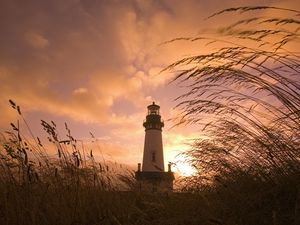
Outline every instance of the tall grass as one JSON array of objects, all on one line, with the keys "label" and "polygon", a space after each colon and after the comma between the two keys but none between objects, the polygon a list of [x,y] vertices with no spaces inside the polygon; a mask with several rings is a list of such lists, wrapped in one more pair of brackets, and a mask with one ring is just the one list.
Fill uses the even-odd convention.
[{"label": "tall grass", "polygon": [[[126,224],[130,225],[175,224],[198,224],[206,219],[204,208],[195,205],[203,203],[201,196],[187,193],[183,195],[168,195],[160,193],[141,193],[135,190],[135,182],[132,171],[128,170],[123,166],[120,172],[112,167],[115,163],[111,163],[107,160],[97,161],[94,155],[96,151],[88,150],[77,140],[72,136],[70,128],[65,123],[66,139],[61,137],[54,122],[41,121],[41,126],[48,135],[47,141],[52,144],[54,150],[34,135],[22,114],[21,109],[14,101],[10,100],[10,104],[19,115],[18,121],[11,124],[11,130],[1,134],[0,149],[0,225],[25,224],[35,225],[47,224],[68,225],[72,224],[89,225],[115,225]],[[53,151],[57,152],[55,157],[51,156]],[[31,138],[23,134],[30,133]],[[28,131],[20,129],[25,126]],[[96,138],[91,134],[92,138],[96,142]],[[198,216],[192,217],[190,213]]]},{"label": "tall grass", "polygon": [[[176,75],[173,81],[187,88],[187,92],[177,98],[178,103],[177,108],[181,110],[181,114],[176,118],[177,124],[198,124],[201,131],[199,135],[208,137],[197,139],[184,155],[188,156],[190,164],[198,171],[194,176],[184,180],[187,190],[213,193],[209,198],[215,206],[221,218],[218,224],[300,224],[299,209],[300,175],[300,47],[299,20],[300,12],[295,10],[264,6],[262,7],[242,7],[226,9],[212,15],[207,19],[211,20],[217,17],[239,14],[239,20],[232,24],[226,24],[220,29],[216,29],[214,36],[201,36],[177,38],[171,41],[201,42],[205,46],[211,46],[211,52],[185,57],[168,66],[165,70],[174,71]],[[272,17],[258,13],[263,11],[282,14],[282,16]]]},{"label": "tall grass", "polygon": [[[239,13],[250,16],[217,30],[218,37],[196,37],[178,38],[171,41],[187,41],[198,42],[203,41],[210,46],[215,46],[210,53],[187,57],[172,64],[166,70],[177,71],[174,80],[186,85],[189,91],[177,99],[182,113],[175,121],[179,124],[198,124],[206,138],[198,139],[186,153],[197,173],[193,176],[183,179],[183,191],[167,195],[163,194],[141,193],[134,190],[134,180],[131,175],[117,174],[106,160],[99,162],[94,157],[95,151],[87,149],[72,136],[70,128],[65,124],[66,138],[61,137],[54,122],[41,121],[41,124],[57,154],[54,158],[49,155],[48,145],[34,135],[22,114],[20,107],[10,99],[10,104],[19,116],[18,121],[11,123],[11,131],[1,134],[0,151],[0,224],[69,224],[140,224],[144,225],[161,224],[247,225],[260,224],[273,225],[300,224],[300,133],[300,113],[299,53],[296,48],[299,44],[299,11],[272,7],[242,7],[226,9],[213,15],[209,19],[229,13]],[[265,10],[282,11],[290,13],[290,17],[257,17],[250,13]],[[29,136],[20,128],[25,126]],[[287,50],[292,45],[294,50]]]},{"label": "tall grass", "polygon": [[[70,130],[65,123],[66,135],[66,139],[62,139],[56,129],[56,124],[52,121],[49,123],[43,120],[41,122],[42,127],[48,135],[48,140],[53,146],[56,153],[56,157],[49,157],[49,144],[46,148],[39,138],[34,136],[19,107],[14,101],[10,100],[10,105],[16,110],[19,115],[18,123],[11,123],[12,130],[1,135],[0,156],[0,210],[1,214],[0,219],[0,224],[110,224],[115,221],[113,224],[120,224],[124,217],[128,217],[123,215],[128,209],[123,207],[133,200],[129,199],[130,195],[126,196],[118,191],[125,190],[127,184],[122,181],[121,177],[129,177],[125,174],[130,173],[124,168],[121,175],[114,171],[113,163],[105,162],[97,162],[94,157],[92,149],[87,154],[84,149],[72,135]],[[24,135],[19,121],[22,121],[31,137]]]}]

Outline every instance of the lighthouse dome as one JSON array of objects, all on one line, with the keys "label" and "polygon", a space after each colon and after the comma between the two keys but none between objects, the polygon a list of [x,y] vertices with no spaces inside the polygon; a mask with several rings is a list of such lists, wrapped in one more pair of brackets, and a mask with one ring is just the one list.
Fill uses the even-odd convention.
[{"label": "lighthouse dome", "polygon": [[157,129],[161,131],[162,127],[164,127],[164,123],[161,119],[160,112],[159,113],[160,106],[155,104],[155,102],[152,103],[152,104],[147,107],[148,111],[148,113],[146,117],[146,119],[143,124],[146,130],[155,129]]},{"label": "lighthouse dome", "polygon": [[159,115],[159,112],[160,106],[155,104],[155,102],[154,102],[146,108],[148,108],[148,115]]}]

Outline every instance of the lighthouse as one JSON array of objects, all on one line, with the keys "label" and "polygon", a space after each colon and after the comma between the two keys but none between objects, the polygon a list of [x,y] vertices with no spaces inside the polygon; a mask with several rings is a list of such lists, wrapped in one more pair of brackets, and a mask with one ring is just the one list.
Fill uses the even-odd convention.
[{"label": "lighthouse", "polygon": [[162,135],[162,128],[164,127],[164,123],[161,118],[160,111],[160,106],[154,102],[147,107],[147,113],[145,121],[143,122],[143,126],[145,129],[145,135],[142,168],[140,162],[138,165],[138,171],[135,173],[137,182],[137,186],[138,190],[142,191],[159,192],[167,192],[172,191],[173,187],[173,183],[174,177],[173,172],[171,172],[171,164],[168,165],[168,170],[169,171],[165,172],[164,165],[163,146]]},{"label": "lighthouse", "polygon": [[161,117],[159,111],[160,107],[153,102],[153,104],[147,107],[148,111],[146,118],[143,124],[145,130],[144,151],[143,158],[142,171],[164,171],[163,145],[162,142],[162,129],[164,126],[164,122],[161,121]]}]

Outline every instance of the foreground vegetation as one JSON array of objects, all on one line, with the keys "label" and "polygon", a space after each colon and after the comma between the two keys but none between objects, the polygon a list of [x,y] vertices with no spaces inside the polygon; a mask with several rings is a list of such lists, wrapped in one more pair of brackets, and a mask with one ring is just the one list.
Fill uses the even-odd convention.
[{"label": "foreground vegetation", "polygon": [[[80,155],[80,149],[69,134],[69,140],[60,140],[54,124],[50,125],[44,121],[42,123],[48,133],[50,139],[56,147],[58,159],[51,159],[43,150],[43,145],[38,138],[36,144],[31,143],[23,137],[19,128],[12,124],[14,132],[8,133],[7,139],[1,139],[0,208],[0,224],[63,224],[146,224],[159,224],[163,225],[172,224],[208,224],[298,224],[299,220],[297,196],[299,196],[299,173],[277,179],[275,184],[271,185],[258,175],[240,170],[232,171],[214,176],[215,181],[210,184],[191,185],[191,178],[181,180],[182,189],[174,193],[140,193],[134,190],[131,175],[127,174],[109,173],[114,169],[107,163],[96,163],[92,152],[89,152],[89,157],[85,161],[75,154]],[[201,179],[195,175],[195,183],[200,184]],[[69,146],[72,140],[74,145]]]},{"label": "foreground vegetation", "polygon": [[[19,115],[18,123],[11,123],[12,131],[2,134],[0,152],[0,224],[160,224],[247,225],[260,224],[273,225],[300,224],[300,85],[299,81],[300,67],[299,52],[288,51],[288,44],[299,46],[299,11],[261,7],[244,7],[225,10],[212,16],[221,16],[225,13],[240,12],[244,13],[265,10],[283,11],[292,14],[292,18],[247,17],[218,31],[218,35],[227,39],[204,37],[181,38],[173,41],[208,41],[209,45],[222,43],[222,47],[212,52],[185,58],[169,66],[167,70],[178,71],[175,80],[187,85],[189,91],[178,98],[180,102],[178,107],[183,113],[176,119],[179,124],[198,123],[207,138],[198,139],[185,154],[190,158],[189,162],[197,171],[193,176],[179,180],[181,188],[178,192],[170,194],[140,193],[134,190],[131,172],[118,174],[108,162],[96,162],[92,151],[86,151],[71,134],[70,130],[66,124],[66,139],[62,139],[58,133],[54,122],[42,121],[42,127],[47,132],[49,141],[54,147],[57,154],[56,158],[49,157],[44,143],[33,135],[18,105],[10,99],[10,105]],[[25,136],[20,128],[20,122],[26,126],[31,137]],[[246,41],[248,45],[242,44],[238,40]]]},{"label": "foreground vegetation", "polygon": [[263,7],[243,7],[226,9],[212,15],[210,19],[221,16],[238,16],[238,20],[215,31],[216,35],[178,38],[172,41],[200,42],[205,46],[211,46],[210,51],[196,55],[188,56],[172,64],[165,69],[177,72],[174,82],[179,82],[181,86],[185,85],[188,91],[176,99],[180,102],[177,106],[182,112],[176,119],[178,124],[195,124],[202,128],[199,139],[195,140],[189,151],[184,153],[197,172],[193,177],[185,179],[186,189],[198,193],[204,193],[207,187],[213,194],[209,198],[222,220],[221,224],[300,224],[299,192],[300,184],[300,69],[299,20],[300,12],[296,10],[262,6]]}]

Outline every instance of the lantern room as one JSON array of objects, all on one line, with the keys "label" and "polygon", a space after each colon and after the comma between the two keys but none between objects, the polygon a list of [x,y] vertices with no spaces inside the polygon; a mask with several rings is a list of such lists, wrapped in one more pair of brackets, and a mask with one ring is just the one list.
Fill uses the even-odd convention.
[{"label": "lantern room", "polygon": [[147,108],[148,108],[148,115],[159,115],[159,112],[160,106],[156,105],[154,101],[151,106],[150,104]]}]

